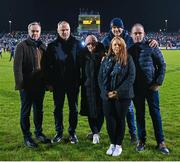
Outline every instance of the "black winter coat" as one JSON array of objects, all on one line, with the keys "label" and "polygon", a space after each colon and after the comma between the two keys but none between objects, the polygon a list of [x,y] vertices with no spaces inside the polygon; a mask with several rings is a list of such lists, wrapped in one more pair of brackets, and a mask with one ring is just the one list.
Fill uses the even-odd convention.
[{"label": "black winter coat", "polygon": [[72,36],[67,40],[66,41],[61,38],[58,35],[58,38],[54,41],[49,44],[48,45],[47,50],[45,56],[44,71],[46,78],[46,84],[54,87],[69,86],[69,85],[74,86],[78,86],[80,81],[80,74],[78,60],[78,56],[80,49],[80,42],[77,40]]},{"label": "black winter coat", "polygon": [[87,49],[87,48],[84,49],[81,56],[81,67],[82,71],[81,84],[81,107],[80,114],[83,115],[93,117],[97,117],[97,113],[98,109],[102,108],[102,101],[100,95],[100,91],[98,83],[98,76],[102,58],[105,54],[105,50],[103,44],[99,42],[96,46],[96,50],[95,52],[91,54]]}]

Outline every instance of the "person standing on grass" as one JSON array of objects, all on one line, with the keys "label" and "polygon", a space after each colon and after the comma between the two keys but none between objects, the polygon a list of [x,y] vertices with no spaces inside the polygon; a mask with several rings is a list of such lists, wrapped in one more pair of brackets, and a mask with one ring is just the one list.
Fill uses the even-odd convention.
[{"label": "person standing on grass", "polygon": [[[102,39],[102,43],[103,43],[107,51],[108,51],[109,47],[109,45],[111,41],[114,37],[119,37],[123,38],[126,44],[127,49],[131,47],[133,45],[133,41],[127,30],[125,30],[124,24],[122,20],[123,19],[117,18],[113,18],[110,23],[110,30],[107,36],[106,36]],[[128,127],[129,127],[130,141],[131,144],[136,144],[137,142],[136,131],[136,127],[134,115],[134,111],[133,102],[131,102],[131,104],[128,110],[127,116],[126,116]],[[149,39],[148,41],[150,46],[152,47],[156,47],[158,46],[158,42],[157,41],[153,39]]]},{"label": "person standing on grass", "polygon": [[69,108],[69,126],[68,131],[69,135],[69,139],[72,144],[78,143],[78,139],[76,135],[76,130],[78,119],[78,106],[77,108],[78,100],[78,94],[80,82],[80,71],[78,63],[78,56],[81,45],[79,41],[71,34],[70,26],[68,22],[64,21],[60,21],[57,26],[58,35],[57,39],[50,43],[48,45],[45,58],[45,68],[44,70],[48,89],[53,92],[54,106],[54,114],[56,134],[51,141],[53,143],[57,143],[62,141],[63,137],[63,132],[64,128],[63,123],[63,110],[66,93],[67,95],[68,102]]},{"label": "person standing on grass", "polygon": [[24,144],[30,148],[35,148],[39,146],[35,143],[31,136],[30,127],[30,116],[31,106],[33,106],[33,119],[35,127],[35,135],[38,141],[45,143],[50,143],[50,139],[49,139],[42,133],[43,111],[43,101],[45,93],[45,85],[44,83],[42,69],[41,70],[42,57],[45,52],[45,46],[40,39],[41,29],[41,25],[37,22],[33,22],[28,25],[28,33],[29,37],[25,40],[19,43],[16,48],[15,53],[14,66],[15,88],[17,90],[19,90],[20,96],[21,105],[20,122],[21,127],[24,137]]},{"label": "person standing on grass", "polygon": [[103,108],[106,121],[106,125],[108,134],[110,139],[110,144],[109,148],[106,153],[107,155],[118,156],[122,153],[122,144],[125,132],[125,118],[127,114],[129,107],[131,103],[131,99],[134,97],[133,86],[134,81],[135,77],[135,67],[131,56],[127,54],[127,51],[125,42],[122,38],[118,37],[114,37],[111,41],[109,50],[107,55],[104,59],[101,65],[98,79],[101,92],[101,96],[103,101]]},{"label": "person standing on grass", "polygon": [[129,50],[129,54],[131,54],[133,58],[136,68],[136,77],[134,85],[134,90],[135,96],[133,100],[136,111],[136,116],[138,132],[138,136],[139,142],[136,148],[136,150],[140,152],[145,150],[146,135],[145,122],[145,99],[147,101],[149,108],[151,119],[152,119],[157,146],[161,153],[165,154],[169,154],[169,151],[166,146],[164,140],[164,136],[162,126],[162,121],[160,112],[159,101],[159,89],[163,82],[165,74],[166,66],[163,56],[159,48],[153,48],[149,46],[148,42],[144,39],[145,35],[144,28],[141,24],[136,24],[132,26],[131,34],[134,44]]},{"label": "person standing on grass", "polygon": [[[106,49],[108,51],[111,40],[115,37],[121,37],[125,41],[127,49],[133,44],[132,39],[128,33],[124,28],[124,24],[122,20],[123,19],[117,18],[113,18],[110,23],[110,30],[109,34],[102,39],[102,42]],[[130,138],[130,143],[132,144],[137,143],[136,131],[136,127],[134,115],[134,110],[133,103],[132,101],[129,107],[128,112],[126,117],[129,130]]]},{"label": "person standing on grass", "polygon": [[105,49],[102,43],[98,42],[97,38],[93,35],[88,35],[85,40],[85,44],[86,46],[83,51],[81,55],[80,63],[82,68],[81,92],[81,109],[80,114],[83,115],[88,116],[88,120],[92,133],[92,143],[95,144],[99,143],[100,138],[99,133],[100,129],[102,126],[104,119],[104,117],[102,105],[102,100],[100,96],[100,91],[98,83],[98,75],[102,59],[105,55]]}]

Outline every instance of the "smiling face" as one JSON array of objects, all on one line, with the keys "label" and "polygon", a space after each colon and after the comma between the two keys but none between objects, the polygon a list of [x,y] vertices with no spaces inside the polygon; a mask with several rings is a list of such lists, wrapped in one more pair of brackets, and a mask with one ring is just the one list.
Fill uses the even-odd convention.
[{"label": "smiling face", "polygon": [[28,32],[29,35],[32,39],[37,40],[40,38],[41,30],[41,29],[40,25],[37,24],[33,24],[29,27]]},{"label": "smiling face", "polygon": [[93,35],[88,35],[85,40],[85,43],[89,52],[92,53],[95,51],[97,42],[98,41],[96,37]]},{"label": "smiling face", "polygon": [[96,44],[94,43],[88,43],[87,46],[89,52],[92,53],[94,52],[96,48]]},{"label": "smiling face", "polygon": [[112,26],[111,30],[115,37],[116,36],[120,36],[123,31],[123,29],[116,26]]},{"label": "smiling face", "polygon": [[117,55],[121,52],[122,48],[122,44],[120,40],[118,39],[114,39],[112,43],[112,51],[113,51],[115,55]]}]

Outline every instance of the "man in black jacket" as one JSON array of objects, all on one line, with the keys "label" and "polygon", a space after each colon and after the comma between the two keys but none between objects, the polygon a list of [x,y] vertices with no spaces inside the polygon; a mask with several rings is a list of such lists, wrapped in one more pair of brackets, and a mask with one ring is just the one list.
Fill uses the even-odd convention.
[{"label": "man in black jacket", "polygon": [[139,142],[136,149],[138,151],[143,151],[145,148],[146,137],[145,120],[145,100],[146,98],[148,104],[151,117],[153,124],[155,136],[158,148],[164,154],[169,154],[169,151],[166,146],[164,141],[164,137],[163,133],[161,116],[160,112],[159,101],[159,93],[158,91],[160,86],[161,86],[164,79],[166,66],[163,56],[159,48],[151,48],[148,43],[144,39],[145,34],[144,31],[144,27],[140,24],[135,24],[132,28],[131,35],[135,44],[129,49],[129,54],[131,54],[133,58],[136,68],[136,77],[134,85],[134,89],[135,97],[133,101],[136,109],[136,117],[138,130],[138,134]]},{"label": "man in black jacket", "polygon": [[54,107],[55,128],[57,133],[54,137],[51,142],[54,143],[60,142],[63,138],[63,109],[65,97],[65,93],[67,96],[69,107],[69,127],[68,131],[70,136],[70,142],[73,144],[78,142],[75,130],[77,125],[78,117],[77,101],[78,95],[80,75],[78,63],[78,55],[80,47],[80,42],[73,37],[70,33],[70,27],[68,22],[63,21],[58,23],[58,29],[57,27],[58,36],[56,40],[48,44],[45,61],[45,67],[44,71],[46,75],[47,83],[49,90],[53,91]]},{"label": "man in black jacket", "polygon": [[41,27],[39,23],[38,22],[34,22],[28,25],[28,31],[29,37],[25,40],[18,44],[15,53],[14,65],[15,87],[16,90],[19,90],[20,94],[21,104],[21,114],[20,121],[21,127],[24,137],[24,142],[27,147],[29,147],[34,148],[38,146],[33,140],[31,137],[30,126],[30,121],[29,117],[30,115],[31,107],[33,104],[33,113],[35,128],[35,132],[36,138],[40,141],[44,143],[49,143],[50,141],[42,132],[43,110],[43,102],[45,91],[45,86],[43,78],[43,76],[41,68],[41,63],[42,57],[45,52],[45,46],[40,40]]}]

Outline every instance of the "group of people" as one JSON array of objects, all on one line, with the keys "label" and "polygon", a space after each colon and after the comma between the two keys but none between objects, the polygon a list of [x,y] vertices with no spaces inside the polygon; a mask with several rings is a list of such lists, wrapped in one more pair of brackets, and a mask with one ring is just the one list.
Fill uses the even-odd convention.
[{"label": "group of people", "polygon": [[[78,97],[81,85],[81,97],[80,114],[88,116],[88,121],[91,131],[88,135],[94,145],[100,142],[100,133],[105,117],[106,121],[106,126],[110,141],[110,145],[106,153],[107,155],[118,156],[122,153],[122,144],[125,132],[125,120],[127,119],[129,130],[131,143],[137,143],[136,150],[141,151],[145,150],[146,137],[145,120],[145,99],[147,100],[153,124],[158,149],[164,154],[170,154],[165,144],[159,105],[159,95],[158,90],[164,79],[166,65],[161,52],[157,46],[158,44],[156,40],[146,40],[145,36],[144,27],[140,24],[133,25],[130,36],[125,30],[121,18],[115,18],[111,20],[109,33],[100,43],[97,39],[95,35],[88,35],[85,40],[85,47],[82,48],[80,43],[71,33],[70,26],[67,21],[58,22],[57,29],[58,34],[57,39],[48,44],[47,48],[40,39],[41,29],[41,25],[37,22],[29,23],[28,30],[29,37],[17,45],[15,52],[14,67],[15,85],[15,89],[19,90],[21,103],[21,112],[20,121],[21,127],[24,137],[24,144],[28,147],[34,148],[39,146],[33,141],[30,129],[30,116],[31,106],[33,106],[33,117],[35,128],[35,135],[38,140],[43,143],[57,143],[63,141],[63,111],[65,95],[67,95],[69,110],[69,139],[72,144],[78,143],[78,138],[76,134],[76,129],[78,121]],[[42,130],[43,114],[43,101],[46,89],[53,93],[54,107],[54,117],[56,134],[51,140],[43,134]],[[134,106],[136,110],[136,115],[138,142],[136,138],[136,127],[134,115]]]}]

